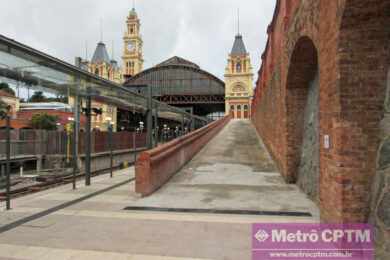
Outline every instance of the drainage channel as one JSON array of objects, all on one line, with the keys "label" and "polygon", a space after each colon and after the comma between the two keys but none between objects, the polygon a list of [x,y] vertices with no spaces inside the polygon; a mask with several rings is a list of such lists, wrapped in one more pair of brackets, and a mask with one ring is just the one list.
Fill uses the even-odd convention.
[{"label": "drainage channel", "polygon": [[282,211],[266,211],[244,210],[238,210],[216,209],[202,209],[196,208],[198,209],[184,208],[174,208],[152,207],[127,207],[123,210],[132,211],[136,211],[159,212],[183,213],[218,214],[226,214],[243,215],[266,216],[278,216],[301,217],[312,217],[312,214],[308,212]]}]

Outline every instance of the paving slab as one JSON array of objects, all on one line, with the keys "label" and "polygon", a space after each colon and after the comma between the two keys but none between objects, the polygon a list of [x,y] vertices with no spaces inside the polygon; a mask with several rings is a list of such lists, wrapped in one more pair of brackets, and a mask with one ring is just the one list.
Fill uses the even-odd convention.
[{"label": "paving slab", "polygon": [[[12,204],[13,210],[8,212],[0,211],[0,259],[24,260],[29,259],[117,259],[156,260],[249,260],[251,256],[251,223],[284,223],[289,222],[310,223],[318,221],[318,208],[294,185],[285,184],[249,121],[233,121],[165,186],[152,196],[141,199],[135,192],[134,182],[118,185],[134,177],[134,167],[116,172],[111,180],[107,175],[94,178],[90,187],[85,187],[82,182],[78,182],[79,188],[75,191],[68,185],[45,191],[14,200]],[[174,208],[252,210],[291,212],[291,211],[308,212],[313,216],[293,216],[203,213],[189,212],[161,212],[123,209],[130,206],[149,206]],[[89,198],[56,210],[2,232],[1,227],[13,221],[36,215],[70,202],[97,193]],[[99,193],[102,189],[107,192]]]}]

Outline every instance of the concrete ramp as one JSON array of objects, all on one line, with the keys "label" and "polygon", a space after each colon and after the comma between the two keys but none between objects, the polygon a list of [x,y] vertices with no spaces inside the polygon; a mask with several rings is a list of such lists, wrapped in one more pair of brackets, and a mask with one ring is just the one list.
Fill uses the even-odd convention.
[{"label": "concrete ramp", "polygon": [[298,217],[303,216],[311,216],[314,221],[318,220],[318,210],[314,203],[295,185],[286,184],[276,168],[264,145],[257,135],[252,123],[247,120],[231,120],[225,128],[196,155],[189,163],[164,186],[150,197],[135,200],[127,209],[134,210],[163,211],[205,213],[219,213],[273,215]]},{"label": "concrete ramp", "polygon": [[223,118],[213,122],[203,127],[155,148],[144,152],[139,156],[135,165],[136,173],[136,184],[135,188],[136,192],[142,196],[149,196],[164,185],[185,165],[194,158],[197,153],[223,129],[230,120],[230,116],[226,116]]}]

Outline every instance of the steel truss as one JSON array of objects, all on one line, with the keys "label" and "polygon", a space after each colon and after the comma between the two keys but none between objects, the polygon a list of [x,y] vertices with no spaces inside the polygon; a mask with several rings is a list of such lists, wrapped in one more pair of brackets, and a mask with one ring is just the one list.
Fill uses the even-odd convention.
[{"label": "steel truss", "polygon": [[170,105],[189,104],[224,104],[225,102],[225,97],[222,95],[163,95],[165,96],[155,97],[160,101],[166,103]]}]

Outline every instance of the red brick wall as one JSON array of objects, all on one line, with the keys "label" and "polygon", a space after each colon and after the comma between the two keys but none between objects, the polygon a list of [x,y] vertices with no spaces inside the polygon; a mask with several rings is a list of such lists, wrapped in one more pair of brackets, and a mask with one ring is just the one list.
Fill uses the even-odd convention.
[{"label": "red brick wall", "polygon": [[[58,123],[59,123],[63,126],[69,123],[69,117],[73,117],[75,115],[71,112],[67,112],[56,110],[22,110],[17,113],[17,117],[18,119],[31,121],[31,119],[33,115],[40,114],[46,114],[59,117],[58,118]],[[80,117],[80,126],[83,128],[86,122],[86,117],[82,114]]]},{"label": "red brick wall", "polygon": [[314,67],[318,67],[320,87],[319,110],[320,126],[318,130],[321,144],[325,135],[330,135],[331,149],[320,148],[320,198],[321,216],[324,221],[339,222],[367,221],[372,180],[375,173],[375,165],[379,139],[378,140],[379,123],[383,114],[384,94],[389,52],[390,0],[278,0],[274,18],[268,30],[270,36],[259,73],[252,109],[252,120],[287,181],[295,183],[296,169],[299,160],[300,147],[302,140],[301,106],[306,97],[305,85]]},{"label": "red brick wall", "polygon": [[163,185],[200,151],[230,120],[230,116],[227,116],[204,127],[184,136],[174,140],[156,148],[142,153],[136,163],[136,192],[141,194],[143,197],[151,194]]}]

